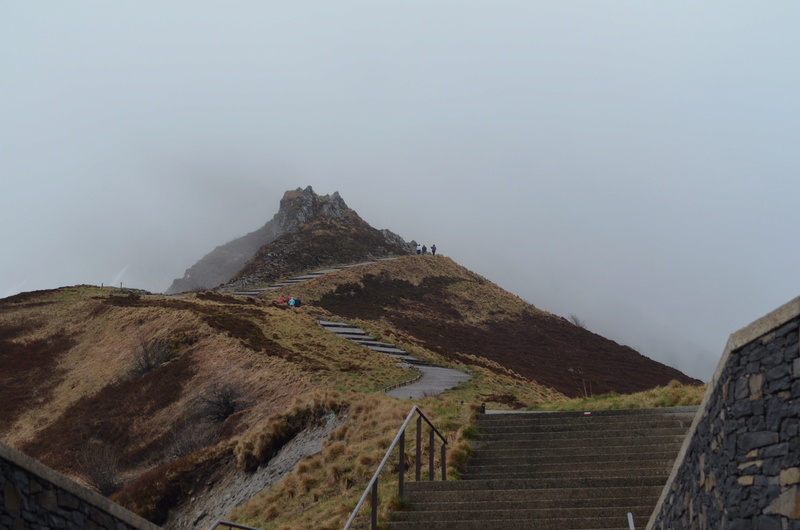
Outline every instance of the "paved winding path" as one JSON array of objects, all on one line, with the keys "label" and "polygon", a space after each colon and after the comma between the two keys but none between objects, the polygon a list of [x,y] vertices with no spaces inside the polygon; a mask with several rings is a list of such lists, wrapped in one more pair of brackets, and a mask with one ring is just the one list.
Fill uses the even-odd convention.
[{"label": "paved winding path", "polygon": [[390,261],[398,258],[395,257],[388,257],[386,258],[380,258],[375,260],[315,271],[310,273],[294,277],[271,284],[269,286],[262,288],[242,290],[231,291],[231,294],[247,296],[256,296],[266,291],[275,290],[294,285],[312,279],[316,278],[330,272],[372,264],[383,261]]},{"label": "paved winding path", "polygon": [[391,356],[409,368],[413,367],[421,373],[420,377],[412,383],[387,390],[386,393],[400,399],[418,399],[428,396],[438,395],[445,390],[449,389],[469,380],[471,376],[461,371],[434,365],[423,362],[404,351],[389,344],[377,341],[361,329],[344,323],[320,320],[320,325],[327,330],[376,352]]},{"label": "paved winding path", "polygon": [[[367,335],[363,330],[340,322],[320,321],[321,325],[326,329],[372,350],[393,357],[409,369],[415,368],[421,375],[411,383],[386,390],[387,394],[402,399],[418,399],[428,396],[438,395],[445,390],[449,389],[469,380],[471,376],[461,371],[429,364],[409,355],[405,351],[388,344],[377,341]],[[330,272],[372,264],[377,262],[398,259],[393,257],[389,257],[376,260],[316,271],[272,284],[264,288],[234,291],[230,294],[246,296],[257,296],[266,291],[284,288],[318,277]]]}]

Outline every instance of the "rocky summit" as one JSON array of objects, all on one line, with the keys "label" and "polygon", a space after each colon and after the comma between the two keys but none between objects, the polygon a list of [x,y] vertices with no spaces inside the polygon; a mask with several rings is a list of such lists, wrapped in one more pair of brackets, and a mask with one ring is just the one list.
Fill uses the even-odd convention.
[{"label": "rocky summit", "polygon": [[388,230],[380,230],[373,228],[348,207],[338,192],[321,197],[309,186],[286,192],[280,202],[279,212],[260,229],[215,248],[187,270],[182,278],[175,279],[166,294],[215,288],[233,281],[240,286],[267,283],[279,277],[315,267],[322,267],[362,260],[368,260],[391,255],[411,254],[416,248],[416,242],[405,242],[402,237]]}]

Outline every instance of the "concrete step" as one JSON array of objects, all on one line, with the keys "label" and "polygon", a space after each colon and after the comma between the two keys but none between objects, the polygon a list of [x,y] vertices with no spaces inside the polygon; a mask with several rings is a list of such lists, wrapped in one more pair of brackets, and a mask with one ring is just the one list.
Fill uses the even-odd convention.
[{"label": "concrete step", "polygon": [[392,347],[366,346],[372,350],[381,353],[386,353],[401,354],[408,353],[404,351],[404,350]]},{"label": "concrete step", "polygon": [[558,411],[550,412],[532,411],[528,412],[512,411],[487,411],[487,413],[478,416],[477,421],[506,419],[510,417],[523,417],[533,419],[543,419],[564,417],[568,418],[573,417],[585,416],[586,412],[589,412],[591,416],[600,417],[625,416],[680,415],[687,415],[695,416],[698,406],[689,406],[687,407],[669,407],[642,409],[623,409],[590,411]]},{"label": "concrete step", "polygon": [[490,440],[476,441],[474,446],[481,451],[499,448],[514,449],[546,449],[561,450],[579,448],[593,448],[599,446],[604,446],[608,452],[619,451],[624,451],[626,446],[667,445],[681,444],[685,435],[652,436],[640,435],[641,436],[615,437],[607,440],[599,439],[588,439],[576,437],[572,438],[525,438],[506,440]]},{"label": "concrete step", "polygon": [[328,330],[332,331],[340,337],[353,341],[372,340],[370,336],[365,333],[340,333],[334,330]]},{"label": "concrete step", "polygon": [[566,451],[555,454],[551,451],[541,451],[534,453],[522,450],[509,455],[509,451],[479,452],[467,462],[467,467],[476,466],[511,465],[511,466],[520,465],[560,466],[567,462],[577,465],[581,463],[602,462],[610,461],[632,463],[641,461],[664,460],[670,460],[674,458],[679,447],[676,443],[673,451],[657,451],[648,446],[642,446],[641,452],[619,452],[610,456],[604,449],[599,447],[590,455],[586,452]]},{"label": "concrete step", "polygon": [[471,489],[460,489],[429,491],[411,488],[407,489],[406,498],[413,506],[432,504],[449,505],[453,503],[493,503],[530,504],[530,507],[568,504],[587,507],[621,502],[632,502],[632,499],[640,499],[657,498],[661,491],[662,485],[655,486],[628,486],[606,487],[599,491],[590,491],[586,489],[566,488],[555,488],[530,490],[514,489],[495,489],[489,490]]},{"label": "concrete step", "polygon": [[565,461],[548,464],[525,464],[519,463],[484,465],[470,463],[461,474],[461,479],[465,481],[469,477],[478,477],[482,475],[523,474],[540,477],[549,474],[556,475],[560,473],[567,475],[579,473],[584,475],[613,472],[622,473],[649,474],[661,474],[672,469],[673,460],[657,459],[655,460],[625,461],[617,461],[613,460],[580,462]]},{"label": "concrete step", "polygon": [[[639,512],[649,516],[657,500],[658,494],[647,497],[641,496],[616,499],[603,499],[589,503],[584,499],[572,501],[567,507],[562,499],[542,501],[537,500],[509,501],[478,501],[466,502],[462,501],[446,502],[415,503],[412,510],[418,512],[435,512],[456,511],[461,512],[490,510],[506,511],[535,510],[540,513],[551,513],[562,514],[567,511],[573,513],[577,510],[593,509],[598,511],[611,509],[618,513],[620,508],[638,514],[633,508],[638,507]],[[394,520],[402,520],[405,518],[399,517]]]},{"label": "concrete step", "polygon": [[448,491],[491,490],[530,490],[561,489],[602,488],[663,486],[666,477],[651,477],[607,476],[605,477],[573,477],[567,478],[527,479],[487,479],[463,481],[447,481],[431,482],[427,481],[415,482],[406,485],[409,492],[423,491],[428,492]]},{"label": "concrete step", "polygon": [[582,529],[627,529],[627,512],[632,512],[639,526],[645,527],[696,411],[696,407],[682,407],[673,409],[554,413],[516,413],[479,415],[476,422],[478,433],[472,442],[474,455],[462,471],[460,481],[410,483],[405,486],[408,510],[396,515],[387,528],[398,530],[414,528],[503,529],[573,530]]},{"label": "concrete step", "polygon": [[350,334],[362,336],[367,337],[366,333],[359,329],[360,328],[337,326],[335,327],[323,324],[322,327],[331,332],[338,334]]},{"label": "concrete step", "polygon": [[679,428],[688,429],[691,424],[691,419],[687,418],[682,419],[676,418],[653,416],[639,417],[621,416],[606,418],[570,418],[551,421],[543,421],[535,422],[522,420],[482,422],[477,422],[476,427],[480,432],[489,433],[502,433],[515,431],[537,431],[544,432],[557,431],[588,432],[606,429],[622,430],[636,428]]},{"label": "concrete step", "polygon": [[476,442],[472,443],[475,455],[490,457],[507,456],[512,457],[548,455],[558,457],[562,455],[591,455],[605,454],[612,458],[618,458],[623,454],[666,454],[670,451],[677,453],[682,443],[682,438],[676,437],[668,437],[668,441],[655,442],[642,437],[631,440],[612,440],[605,444],[599,444],[595,441],[587,441],[583,443],[562,441],[556,440],[563,443],[557,443],[542,447],[525,442],[517,442],[506,444],[498,441]]},{"label": "concrete step", "polygon": [[[571,470],[573,471],[553,472],[527,472],[522,471],[512,472],[504,471],[475,473],[465,472],[461,475],[461,481],[513,479],[533,479],[537,480],[554,479],[572,480],[580,478],[587,478],[585,473],[598,473],[598,470]],[[650,469],[642,470],[640,474],[632,470],[626,470],[610,469],[605,471],[611,476],[622,479],[627,478],[636,478],[638,479],[646,477],[654,478],[664,483],[669,475],[670,468],[663,469]]]},{"label": "concrete step", "polygon": [[[650,429],[638,428],[622,430],[608,429],[592,430],[581,434],[581,438],[595,441],[615,439],[624,439],[640,437],[647,437],[670,436],[683,437],[686,432],[686,428],[673,427],[669,428],[654,428]],[[544,439],[551,440],[576,439],[576,431],[550,431],[544,432],[533,430],[525,431],[512,431],[505,433],[478,433],[475,437],[475,441],[499,441],[540,440]]]},{"label": "concrete step", "polygon": [[527,519],[539,521],[571,519],[591,519],[614,518],[622,515],[623,521],[627,512],[633,513],[635,518],[642,518],[649,517],[657,499],[646,505],[632,505],[579,508],[562,506],[551,509],[541,509],[519,508],[505,510],[488,507],[475,509],[466,508],[459,510],[414,510],[398,512],[393,515],[393,521],[426,521],[433,520],[462,521],[475,521],[505,519]]},{"label": "concrete step", "polygon": [[[513,518],[473,521],[454,521],[442,519],[419,521],[392,521],[387,524],[387,530],[518,530],[622,530],[627,528],[627,517],[625,513],[614,517],[581,519],[565,518],[558,518],[542,520],[533,520],[521,518]],[[645,518],[641,524],[647,524]]]}]

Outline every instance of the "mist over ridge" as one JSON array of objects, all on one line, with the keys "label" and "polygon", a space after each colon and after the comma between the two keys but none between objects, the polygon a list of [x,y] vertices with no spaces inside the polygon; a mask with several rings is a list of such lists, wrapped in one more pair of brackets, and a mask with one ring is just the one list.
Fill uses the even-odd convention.
[{"label": "mist over ridge", "polygon": [[0,196],[0,296],[72,284],[123,284],[160,292],[213,248],[255,231],[271,218],[284,191],[310,185],[322,195],[338,191],[368,224],[429,245],[545,310],[584,317],[589,328],[704,380],[709,379],[729,334],[794,297],[800,287],[794,267],[800,251],[785,236],[800,220],[796,206],[800,107],[796,96],[800,73],[796,5],[718,7],[682,1],[650,6],[627,1],[611,4],[458,3],[373,5],[359,1],[311,6],[268,3],[234,7],[205,2],[165,6],[146,1],[121,7],[88,1],[79,8],[25,4],[5,7],[0,18],[1,67],[9,82],[0,87],[3,192]]}]

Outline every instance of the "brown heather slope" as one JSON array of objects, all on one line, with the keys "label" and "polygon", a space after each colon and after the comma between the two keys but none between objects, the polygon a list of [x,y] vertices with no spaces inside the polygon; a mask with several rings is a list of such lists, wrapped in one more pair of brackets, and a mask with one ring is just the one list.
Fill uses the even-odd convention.
[{"label": "brown heather slope", "polygon": [[[179,297],[149,296],[84,286],[23,294],[0,300],[0,402],[5,406],[0,425],[0,439],[67,475],[91,483],[93,470],[80,464],[87,447],[108,449],[119,464],[115,479],[125,487],[113,498],[158,524],[177,520],[175,513],[196,513],[190,497],[232,476],[249,475],[303,430],[333,415],[343,422],[314,466],[299,468],[269,495],[245,505],[237,516],[264,528],[340,528],[369,478],[381,451],[411,405],[380,393],[381,388],[416,376],[388,358],[333,335],[316,324],[317,315],[333,319],[334,315],[310,304],[297,309],[208,291]],[[560,394],[527,381],[484,359],[476,364],[466,355],[462,366],[474,379],[447,393],[420,401],[453,443],[449,460],[452,473],[464,456],[463,435],[479,403],[486,402],[492,407],[527,407],[564,399]],[[202,420],[202,397],[227,382],[243,393],[234,413],[218,424]],[[162,346],[169,358],[144,374],[131,371],[145,346]],[[422,347],[416,338],[398,331],[395,335],[421,356],[444,364],[447,359]],[[381,514],[387,512],[391,496],[382,502]],[[234,492],[214,490],[216,497]]]},{"label": "brown heather slope", "polygon": [[442,355],[449,360],[474,364],[474,357],[487,359],[542,385],[549,386],[568,396],[581,396],[609,392],[632,393],[667,384],[673,379],[686,384],[701,384],[677,370],[648,358],[632,349],[572,324],[565,319],[540,310],[445,257],[409,256],[393,261],[332,273],[292,288],[287,292],[345,318],[377,322],[383,327],[400,331],[414,338],[421,345]]}]

